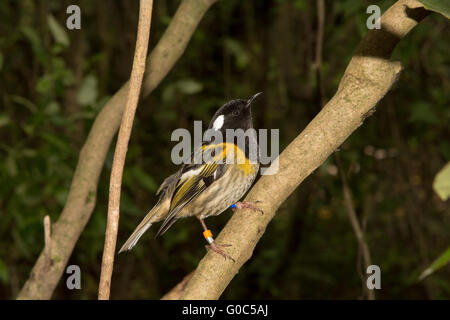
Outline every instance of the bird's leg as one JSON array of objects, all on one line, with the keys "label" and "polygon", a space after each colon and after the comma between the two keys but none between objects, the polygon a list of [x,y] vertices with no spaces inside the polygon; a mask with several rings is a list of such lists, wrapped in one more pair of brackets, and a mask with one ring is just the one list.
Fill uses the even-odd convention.
[{"label": "bird's leg", "polygon": [[234,204],[230,207],[233,211],[236,211],[238,209],[243,209],[245,208],[252,209],[252,210],[260,212],[262,214],[264,214],[263,210],[258,207],[257,208],[257,203],[261,203],[261,201],[257,200],[255,201],[250,201],[238,202]]},{"label": "bird's leg", "polygon": [[212,236],[212,232],[207,228],[205,223],[202,218],[198,218],[204,230],[203,234],[206,240],[209,244],[210,245],[205,245],[206,249],[211,249],[225,258],[225,260],[228,258],[235,262],[235,260],[221,249],[221,247],[228,247],[232,245],[230,244],[217,244]]}]

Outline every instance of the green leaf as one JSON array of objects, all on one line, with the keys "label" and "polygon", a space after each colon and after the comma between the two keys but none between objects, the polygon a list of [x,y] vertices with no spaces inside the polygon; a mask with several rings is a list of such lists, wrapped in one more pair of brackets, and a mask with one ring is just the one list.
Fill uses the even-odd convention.
[{"label": "green leaf", "polygon": [[169,83],[163,90],[162,95],[162,99],[164,103],[169,103],[173,102],[175,93],[175,87],[176,87],[174,83]]},{"label": "green leaf", "polygon": [[47,18],[49,29],[56,42],[64,46],[64,47],[68,47],[70,43],[69,38],[65,30],[64,29],[54,17],[50,14]]},{"label": "green leaf", "polygon": [[224,44],[225,48],[227,48],[235,58],[236,60],[236,66],[241,69],[243,69],[250,63],[250,59],[251,59],[250,55],[243,45],[238,41],[234,39],[228,38],[224,40]]},{"label": "green leaf", "polygon": [[9,116],[5,114],[0,114],[0,129],[3,125],[4,126],[10,123],[11,122]]},{"label": "green leaf", "polygon": [[185,79],[181,79],[175,82],[169,84],[163,89],[162,98],[165,103],[172,103],[174,100],[178,92],[189,95],[195,94],[203,90],[203,84],[193,79],[187,78]]},{"label": "green leaf", "polygon": [[36,56],[38,61],[44,66],[48,59],[48,54],[44,48],[42,44],[42,40],[37,31],[33,28],[26,26],[21,26],[20,29],[26,39],[30,42],[33,52]]},{"label": "green leaf", "polygon": [[450,19],[450,0],[419,0],[424,6],[427,9],[441,14],[447,18],[448,19]]},{"label": "green leaf", "polygon": [[199,92],[203,89],[203,85],[199,82],[195,80],[191,79],[182,79],[184,80],[179,80],[177,83],[177,88],[178,88],[180,92],[191,95]]},{"label": "green leaf", "polygon": [[427,269],[422,272],[422,273],[419,277],[419,281],[423,279],[444,266],[449,263],[450,259],[450,247],[448,247],[444,252],[444,253],[439,256]]},{"label": "green leaf", "polygon": [[41,137],[46,141],[52,145],[60,149],[61,151],[69,153],[71,151],[72,151],[67,141],[63,139],[62,139],[55,135],[50,133],[45,132],[41,132]]},{"label": "green leaf", "polygon": [[450,194],[450,162],[448,162],[436,175],[433,184],[433,188],[434,190],[438,195],[442,201],[446,201],[449,198]]},{"label": "green leaf", "polygon": [[44,74],[43,76],[39,78],[36,84],[36,91],[41,94],[49,94],[50,91],[53,85],[54,80],[51,74]]},{"label": "green leaf", "polygon": [[98,83],[97,79],[93,74],[86,76],[82,83],[77,95],[77,100],[79,104],[84,105],[92,105],[96,102],[98,95],[98,89],[97,91]]},{"label": "green leaf", "polygon": [[60,106],[59,105],[56,101],[52,101],[46,106],[44,110],[45,114],[50,116],[58,114],[60,110]]},{"label": "green leaf", "polygon": [[9,155],[6,160],[6,166],[8,174],[12,177],[13,177],[17,176],[18,172],[18,169],[16,161],[14,157],[10,154]]},{"label": "green leaf", "polygon": [[26,107],[29,111],[33,113],[38,111],[36,110],[38,110],[35,104],[31,101],[23,97],[15,95],[11,95],[10,97],[12,102],[13,102],[19,105]]}]

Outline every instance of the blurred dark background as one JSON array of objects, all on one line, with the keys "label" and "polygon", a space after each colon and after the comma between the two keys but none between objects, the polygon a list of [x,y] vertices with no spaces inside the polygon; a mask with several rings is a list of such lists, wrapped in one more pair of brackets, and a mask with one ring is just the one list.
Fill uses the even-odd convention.
[{"label": "blurred dark background", "polygon": [[[25,0],[0,1],[0,299],[15,299],[43,247],[43,217],[48,214],[55,222],[63,208],[81,147],[97,114],[107,100],[129,77],[134,51],[138,14],[138,0],[96,1]],[[216,109],[229,99],[246,98],[259,91],[265,92],[253,110],[256,128],[280,128],[281,150],[300,132],[318,111],[316,72],[314,68],[317,15],[315,0],[277,0],[255,1],[221,0],[207,12],[183,56],[151,96],[141,101],[137,111],[124,173],[118,245],[122,244],[155,201],[155,192],[162,180],[177,168],[170,161],[171,131],[181,127],[193,130],[193,120],[209,121]],[[449,204],[439,199],[431,187],[434,177],[450,158],[449,121],[450,88],[449,73],[449,25],[444,17],[434,13],[403,39],[392,57],[406,67],[395,86],[378,105],[376,112],[338,149],[353,196],[355,208],[365,231],[373,263],[381,267],[381,289],[376,292],[378,299],[450,299],[450,269],[443,268],[421,282],[416,279],[450,244]],[[284,203],[267,229],[254,254],[224,292],[222,298],[303,299],[359,299],[363,294],[357,241],[351,227],[343,201],[342,185],[334,159],[330,157]],[[192,218],[180,220],[162,237],[154,239],[157,226],[150,229],[131,253],[117,256],[112,282],[111,299],[159,298],[193,270],[205,253],[200,223]],[[324,97],[332,97],[356,46],[366,32],[367,5],[378,4],[384,12],[395,1],[325,1],[326,8],[322,72]],[[80,266],[82,273],[82,290],[66,290],[64,274],[53,296],[58,299],[96,299],[106,222],[109,179],[113,151],[111,147],[100,181],[96,208],[69,261]],[[158,42],[179,4],[178,0],[154,2],[150,49]],[[82,12],[81,31],[65,29],[66,7],[78,3]],[[232,214],[230,210],[220,216],[208,219],[208,225],[216,235]]]}]

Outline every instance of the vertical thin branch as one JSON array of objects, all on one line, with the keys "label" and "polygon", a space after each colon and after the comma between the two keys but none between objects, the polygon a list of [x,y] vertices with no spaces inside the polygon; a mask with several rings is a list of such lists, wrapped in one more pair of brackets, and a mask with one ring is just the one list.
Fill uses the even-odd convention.
[{"label": "vertical thin branch", "polygon": [[[343,192],[345,205],[351,225],[356,237],[359,246],[358,250],[362,252],[363,259],[365,270],[372,264],[371,261],[370,251],[367,243],[365,239],[364,234],[355,211],[351,190],[350,190],[340,158],[338,154],[334,153],[335,158],[338,168],[342,185]],[[367,298],[370,300],[375,300],[375,295],[374,290],[368,289],[366,285],[366,277],[364,277],[364,272],[361,272],[358,265],[358,271],[360,275],[362,281],[362,285],[366,294]]]},{"label": "vertical thin branch", "polygon": [[[340,174],[346,210],[352,227],[358,242],[358,253],[362,253],[365,269],[372,264],[371,263],[370,250],[365,240],[364,235],[354,208],[351,191],[348,185],[339,155],[335,152],[334,155]],[[323,42],[325,18],[325,9],[324,0],[317,0],[317,22],[316,45],[315,59],[314,68],[316,71],[317,99],[320,109],[324,106],[326,101],[322,78],[322,62]],[[361,269],[360,263],[358,263],[358,273],[361,279],[363,288],[369,301],[375,299],[374,291],[367,288],[364,275]]]},{"label": "vertical thin branch", "polygon": [[322,108],[325,104],[325,97],[323,87],[322,75],[321,75],[323,44],[324,31],[325,17],[325,7],[324,0],[316,0],[317,10],[317,29],[316,36],[315,57],[315,61],[313,67],[316,71],[317,91],[317,95],[319,100],[320,108]]},{"label": "vertical thin branch", "polygon": [[45,245],[44,249],[46,260],[45,264],[45,268],[48,272],[52,263],[51,252],[51,225],[50,218],[47,214],[43,219],[44,227],[44,241]]},{"label": "vertical thin branch", "polygon": [[110,181],[110,188],[108,210],[107,224],[103,256],[98,298],[102,300],[109,300],[110,292],[110,287],[114,260],[119,218],[120,199],[123,169],[124,165],[136,109],[138,102],[145,68],[147,51],[149,39],[153,0],[140,0],[138,29],[135,52],[130,80],[127,102],[122,119],[115,151]]}]

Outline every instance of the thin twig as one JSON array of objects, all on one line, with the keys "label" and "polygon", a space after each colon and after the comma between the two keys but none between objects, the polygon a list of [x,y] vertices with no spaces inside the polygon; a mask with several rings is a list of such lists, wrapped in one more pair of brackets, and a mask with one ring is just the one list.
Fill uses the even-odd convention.
[{"label": "thin twig", "polygon": [[43,219],[44,227],[44,239],[45,245],[44,249],[46,262],[45,263],[45,268],[48,272],[52,263],[51,252],[51,223],[50,218],[47,214]]},{"label": "thin twig", "polygon": [[110,183],[107,224],[103,256],[98,298],[102,300],[107,300],[110,296],[110,286],[113,268],[119,220],[120,200],[121,189],[123,170],[124,165],[136,109],[138,103],[143,77],[145,70],[146,59],[150,30],[153,0],[140,0],[138,29],[135,52],[130,80],[130,84],[127,101],[120,128],[113,161]]},{"label": "thin twig", "polygon": [[[371,257],[369,247],[365,239],[363,231],[361,227],[354,207],[354,203],[352,197],[352,193],[348,184],[346,176],[339,155],[335,152],[334,154],[340,175],[344,197],[344,201],[346,209],[351,225],[356,237],[358,244],[359,250],[361,250],[365,268],[363,271],[367,269],[371,264]],[[366,278],[363,273],[358,266],[358,272],[362,280],[363,284],[362,284],[367,297],[370,300],[375,300],[375,295],[374,290],[368,289],[366,283]]]},{"label": "thin twig", "polygon": [[[370,253],[369,248],[364,238],[358,219],[356,215],[352,198],[352,194],[347,182],[339,156],[336,152],[334,154],[339,171],[342,185],[347,213],[358,242],[358,260],[357,271],[361,279],[363,289],[369,300],[374,300],[375,296],[373,290],[369,290],[366,285],[366,278],[363,273],[359,262],[359,253],[361,251],[364,259],[365,271],[371,263]],[[317,100],[321,109],[324,105],[326,100],[322,78],[322,56],[324,32],[325,16],[325,9],[324,0],[317,0],[317,17],[318,23],[316,37],[316,50],[315,61],[317,92]]]},{"label": "thin twig", "polygon": [[322,74],[322,63],[323,41],[324,34],[325,14],[325,7],[324,0],[316,0],[317,14],[317,29],[316,36],[315,57],[315,61],[313,67],[316,72],[316,76],[318,96],[320,107],[321,108],[325,105],[325,96],[323,88]]}]

